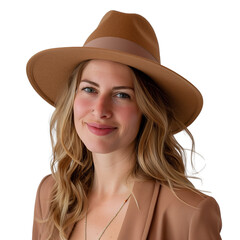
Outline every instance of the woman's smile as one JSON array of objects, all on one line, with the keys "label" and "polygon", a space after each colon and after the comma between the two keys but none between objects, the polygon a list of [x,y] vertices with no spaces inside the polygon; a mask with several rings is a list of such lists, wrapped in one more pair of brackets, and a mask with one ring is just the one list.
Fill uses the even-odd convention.
[{"label": "woman's smile", "polygon": [[103,136],[107,135],[111,133],[117,129],[116,127],[108,126],[109,125],[104,125],[96,123],[86,123],[87,126],[90,132],[98,136]]}]

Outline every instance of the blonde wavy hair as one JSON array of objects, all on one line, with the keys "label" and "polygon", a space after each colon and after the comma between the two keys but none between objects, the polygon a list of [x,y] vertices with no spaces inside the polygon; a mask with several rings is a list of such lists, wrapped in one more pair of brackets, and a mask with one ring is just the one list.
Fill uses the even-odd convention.
[{"label": "blonde wavy hair", "polygon": [[[74,125],[73,106],[75,95],[77,89],[81,78],[81,74],[88,61],[81,63],[73,72],[70,78],[67,86],[57,102],[56,107],[51,119],[50,125],[50,129],[53,153],[51,165],[51,169],[55,182],[52,192],[49,214],[46,220],[49,230],[49,240],[53,236],[54,231],[58,231],[61,239],[66,240],[67,236],[68,227],[74,224],[80,220],[85,216],[87,205],[87,195],[91,189],[93,179],[94,169],[91,152],[86,148],[78,136]],[[173,190],[177,188],[186,188],[198,192],[188,178],[185,165],[186,161],[185,152],[183,148],[177,141],[172,130],[173,126],[177,126],[186,131],[192,142],[192,153],[194,150],[194,141],[193,137],[187,128],[175,118],[174,113],[165,95],[153,80],[143,73],[138,70],[132,68],[134,75],[134,85],[136,100],[139,107],[143,114],[140,129],[136,139],[135,151],[136,153],[136,163],[130,175],[136,178],[140,178],[157,180],[168,186]]]}]

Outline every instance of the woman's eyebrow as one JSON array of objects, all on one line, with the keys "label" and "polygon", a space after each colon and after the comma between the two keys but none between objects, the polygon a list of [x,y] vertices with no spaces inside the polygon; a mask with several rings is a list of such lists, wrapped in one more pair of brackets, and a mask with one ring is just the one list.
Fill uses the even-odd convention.
[{"label": "woman's eyebrow", "polygon": [[99,84],[96,83],[88,80],[82,80],[81,79],[80,84],[83,82],[86,82],[91,84],[97,87],[99,87]]},{"label": "woman's eyebrow", "polygon": [[[125,86],[115,86],[117,87],[113,87],[113,90],[125,89],[129,89],[133,91],[134,91],[134,88],[133,87]],[[96,83],[92,81],[84,79],[85,80],[81,80],[80,84],[82,82],[86,82],[93,85],[97,87],[99,87],[99,84]]]},{"label": "woman's eyebrow", "polygon": [[134,88],[133,87],[123,86],[115,86],[117,87],[113,87],[113,90],[125,89],[129,89],[133,91],[134,91]]}]

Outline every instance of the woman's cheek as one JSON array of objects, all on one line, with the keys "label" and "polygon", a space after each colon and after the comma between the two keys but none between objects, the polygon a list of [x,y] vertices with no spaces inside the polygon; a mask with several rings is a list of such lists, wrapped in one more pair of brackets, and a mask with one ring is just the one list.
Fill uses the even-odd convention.
[{"label": "woman's cheek", "polygon": [[84,116],[89,110],[90,108],[91,110],[91,103],[88,99],[76,96],[78,97],[75,98],[74,105],[74,116],[78,118],[84,117]]},{"label": "woman's cheek", "polygon": [[130,106],[119,109],[118,112],[122,114],[119,114],[119,115],[123,120],[128,122],[131,123],[136,124],[136,128],[137,126],[141,120],[141,115],[142,115],[139,109],[134,105],[135,106]]}]

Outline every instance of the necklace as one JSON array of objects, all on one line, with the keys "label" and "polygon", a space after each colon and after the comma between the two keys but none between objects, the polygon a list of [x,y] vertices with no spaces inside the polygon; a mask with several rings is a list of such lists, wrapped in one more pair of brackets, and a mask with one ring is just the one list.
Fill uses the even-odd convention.
[{"label": "necklace", "polygon": [[[128,197],[123,203],[118,211],[114,216],[109,222],[104,229],[101,234],[99,238],[97,239],[100,240],[104,233],[107,229],[109,226],[117,216],[130,197],[131,195],[131,193]],[[85,240],[87,240],[87,214],[86,212],[85,221]]]}]

